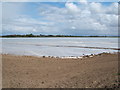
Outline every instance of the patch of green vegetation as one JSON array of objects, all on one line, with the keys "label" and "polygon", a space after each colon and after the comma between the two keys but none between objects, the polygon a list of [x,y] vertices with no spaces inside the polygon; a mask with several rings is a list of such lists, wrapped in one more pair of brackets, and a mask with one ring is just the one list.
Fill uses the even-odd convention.
[{"label": "patch of green vegetation", "polygon": [[31,33],[32,34],[20,35],[15,34],[13,35],[6,35],[0,36],[1,37],[5,38],[4,37],[10,38],[14,37],[12,38],[17,37],[113,37],[111,38],[115,37],[113,38],[119,38],[120,36],[82,36],[68,35],[41,35],[43,34],[38,35],[34,35]]}]

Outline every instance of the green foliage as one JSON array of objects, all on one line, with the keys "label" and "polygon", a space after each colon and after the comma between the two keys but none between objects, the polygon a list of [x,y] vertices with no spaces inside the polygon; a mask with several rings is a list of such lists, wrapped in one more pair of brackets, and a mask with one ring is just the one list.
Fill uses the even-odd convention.
[{"label": "green foliage", "polygon": [[80,36],[68,35],[43,35],[41,34],[37,35],[33,35],[31,32],[31,34],[21,35],[15,35],[17,34],[11,35],[6,35],[0,36],[1,37],[9,37],[7,38],[11,37],[9,38],[14,37],[120,37],[120,36]]}]

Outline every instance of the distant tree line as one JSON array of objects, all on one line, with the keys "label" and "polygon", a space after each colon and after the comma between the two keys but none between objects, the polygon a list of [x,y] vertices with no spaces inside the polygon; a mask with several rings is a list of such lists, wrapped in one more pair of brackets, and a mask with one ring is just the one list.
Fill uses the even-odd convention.
[{"label": "distant tree line", "polygon": [[34,35],[31,33],[32,34],[20,35],[16,34],[12,35],[4,35],[0,36],[1,37],[120,37],[118,36],[96,36],[98,35],[94,36],[81,36],[69,35],[45,35],[39,34],[41,35]]}]

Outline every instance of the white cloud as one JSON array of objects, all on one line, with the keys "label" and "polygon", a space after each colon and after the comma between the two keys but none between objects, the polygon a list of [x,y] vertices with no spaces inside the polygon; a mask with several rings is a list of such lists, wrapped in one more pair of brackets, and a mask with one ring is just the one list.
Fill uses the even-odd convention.
[{"label": "white cloud", "polygon": [[32,0],[0,0],[3,2],[27,2]]},{"label": "white cloud", "polygon": [[98,13],[96,14],[100,13],[104,13],[104,10],[106,9],[103,9],[101,4],[99,3],[92,2],[91,4],[90,2],[90,9],[93,14],[95,14]]},{"label": "white cloud", "polygon": [[7,3],[2,3],[2,18],[5,19],[13,19],[20,16],[20,15],[24,9],[25,7],[24,8],[25,3],[16,3],[18,2],[14,3],[9,3],[11,2]]},{"label": "white cloud", "polygon": [[2,3],[0,1],[0,22],[2,19],[1,20],[2,17]]},{"label": "white cloud", "polygon": [[[40,6],[38,9],[39,17],[41,18],[34,18],[27,16],[17,17],[13,19],[13,18],[10,20],[12,21],[4,21],[4,32],[28,33],[32,33],[30,32],[37,34],[41,33],[44,34],[63,34],[82,35],[117,35],[118,31],[117,29],[118,23],[118,17],[117,13],[118,9],[117,3],[113,3],[110,5],[104,5],[100,3],[96,3],[96,2],[89,3],[85,0],[85,2],[83,3],[78,3],[78,4],[71,2],[67,2],[65,3],[65,7],[60,8],[55,6],[43,4],[40,4]],[[12,15],[12,17],[15,17],[15,16],[20,14],[20,10],[17,14],[9,14],[10,16],[4,16],[10,18],[11,16]],[[16,10],[19,10],[19,8],[13,11],[17,12]],[[9,11],[5,13],[10,13]],[[10,31],[11,30],[13,31]]]},{"label": "white cloud", "polygon": [[87,5],[88,3],[88,1],[86,0],[79,0],[80,3],[83,4]]},{"label": "white cloud", "polygon": [[68,1],[65,5],[68,10],[73,13],[79,12],[81,10],[73,3],[69,2]]},{"label": "white cloud", "polygon": [[5,2],[64,2],[68,1],[73,2],[80,2],[85,4],[87,1],[90,2],[118,2],[120,0],[0,0],[0,1]]}]

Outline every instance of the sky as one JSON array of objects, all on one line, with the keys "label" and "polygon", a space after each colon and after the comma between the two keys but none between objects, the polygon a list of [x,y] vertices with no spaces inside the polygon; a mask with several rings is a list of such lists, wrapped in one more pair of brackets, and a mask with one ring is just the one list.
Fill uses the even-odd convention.
[{"label": "sky", "polygon": [[[28,34],[30,33],[39,35],[40,34],[44,34],[49,35],[47,34],[56,35],[97,35],[118,35],[118,5],[117,0],[116,0],[105,2],[105,0],[102,0],[102,2],[97,2],[94,0],[77,0],[77,2],[73,2],[73,0],[70,1],[66,0],[68,1],[57,2],[59,1],[53,2],[27,2],[28,0],[22,0],[20,0],[24,2],[16,2],[19,0],[5,0],[4,2],[0,3],[0,7],[2,7],[2,33],[3,35],[14,34]],[[30,1],[32,1],[33,0],[29,0]],[[1,13],[1,8],[0,11]],[[1,18],[1,14],[0,16]],[[1,25],[1,21],[0,23]]]}]

